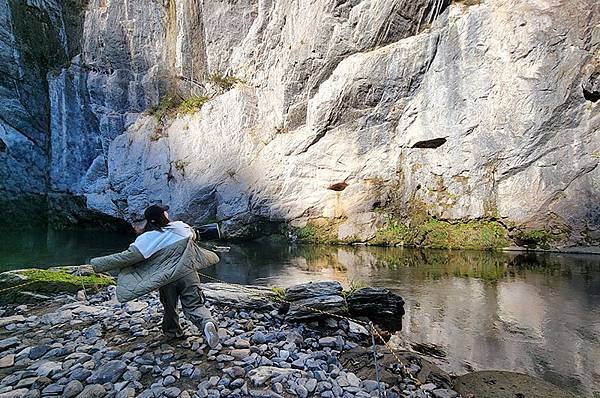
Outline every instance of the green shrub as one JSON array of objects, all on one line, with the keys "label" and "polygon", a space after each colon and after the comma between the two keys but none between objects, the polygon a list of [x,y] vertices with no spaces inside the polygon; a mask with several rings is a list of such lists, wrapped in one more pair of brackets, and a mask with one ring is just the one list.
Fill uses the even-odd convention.
[{"label": "green shrub", "polygon": [[216,86],[223,91],[228,91],[232,89],[237,83],[242,83],[242,80],[234,76],[229,75],[223,76],[217,73],[213,73],[213,74],[209,76],[208,80]]},{"label": "green shrub", "polygon": [[159,103],[149,108],[148,114],[156,117],[159,121],[163,121],[165,117],[174,116],[177,114],[188,114],[193,113],[201,109],[204,104],[208,102],[211,98],[206,96],[193,96],[183,99],[173,95],[168,95],[160,99]]}]

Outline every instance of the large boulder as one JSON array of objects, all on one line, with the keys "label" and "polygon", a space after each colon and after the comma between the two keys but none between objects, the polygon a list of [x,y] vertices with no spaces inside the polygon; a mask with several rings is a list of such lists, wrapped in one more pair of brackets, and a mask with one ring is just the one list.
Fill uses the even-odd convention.
[{"label": "large boulder", "polygon": [[304,320],[314,318],[323,318],[325,313],[332,313],[337,314],[346,312],[346,304],[342,295],[342,287],[340,283],[335,281],[323,281],[319,282],[313,282],[295,285],[285,289],[285,300],[289,303],[289,308],[286,315],[286,319],[292,321]]},{"label": "large boulder", "polygon": [[221,283],[204,283],[202,286],[203,293],[208,300],[215,305],[221,305],[239,308],[243,308],[259,310],[270,310],[277,307],[275,300],[276,294],[272,289],[259,286],[244,286],[242,289],[240,286]]},{"label": "large boulder", "polygon": [[365,287],[358,289],[350,294],[347,298],[348,309],[351,316],[360,317],[366,317],[378,324],[385,326],[386,330],[393,331],[400,330],[402,327],[401,319],[405,313],[404,306],[404,301],[402,297],[392,292],[388,289],[382,288]]},{"label": "large boulder", "polygon": [[340,283],[336,281],[322,281],[318,282],[310,282],[291,286],[285,289],[285,299],[290,301],[302,300],[322,296],[341,295],[343,289]]},{"label": "large boulder", "polygon": [[339,314],[346,313],[345,302],[344,297],[337,295],[324,295],[295,301],[290,304],[286,316],[286,320],[295,321],[319,318],[326,318],[330,314]]}]

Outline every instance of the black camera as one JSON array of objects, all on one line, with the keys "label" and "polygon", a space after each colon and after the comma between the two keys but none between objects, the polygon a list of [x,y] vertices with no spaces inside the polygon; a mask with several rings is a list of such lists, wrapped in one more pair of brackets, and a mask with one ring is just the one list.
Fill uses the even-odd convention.
[{"label": "black camera", "polygon": [[220,228],[218,223],[209,223],[211,224],[206,224],[195,228],[198,238],[202,240],[219,240],[222,238]]}]

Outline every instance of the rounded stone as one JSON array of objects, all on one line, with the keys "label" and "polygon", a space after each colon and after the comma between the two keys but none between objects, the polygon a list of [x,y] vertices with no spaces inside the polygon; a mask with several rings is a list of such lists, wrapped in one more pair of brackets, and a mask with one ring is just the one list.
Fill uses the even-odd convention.
[{"label": "rounded stone", "polygon": [[67,383],[63,391],[63,397],[66,398],[71,398],[76,396],[83,391],[84,387],[82,383],[78,380],[71,380],[71,381]]}]

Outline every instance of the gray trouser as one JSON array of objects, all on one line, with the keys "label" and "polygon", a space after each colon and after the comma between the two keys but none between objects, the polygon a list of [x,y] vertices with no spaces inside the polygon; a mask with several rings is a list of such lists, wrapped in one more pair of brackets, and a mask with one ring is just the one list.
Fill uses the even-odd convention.
[{"label": "gray trouser", "polygon": [[170,337],[179,337],[183,335],[183,330],[180,324],[177,306],[180,300],[185,317],[197,326],[202,332],[206,322],[213,321],[211,314],[205,304],[205,298],[200,286],[200,281],[198,273],[194,272],[186,276],[159,288],[160,300],[164,308],[164,314],[162,324],[162,329],[165,334]]}]

